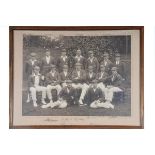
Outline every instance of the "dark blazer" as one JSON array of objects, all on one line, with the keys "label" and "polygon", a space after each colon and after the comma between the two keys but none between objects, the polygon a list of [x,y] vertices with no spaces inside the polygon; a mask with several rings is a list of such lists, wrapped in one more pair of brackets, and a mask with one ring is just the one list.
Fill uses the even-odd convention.
[{"label": "dark blazer", "polygon": [[96,88],[96,91],[93,91],[95,90],[91,87],[92,88],[89,88],[86,94],[86,98],[85,98],[88,105],[89,105],[94,101],[102,98],[103,99],[104,98],[104,94],[100,88]]},{"label": "dark blazer", "polygon": [[96,79],[97,75],[96,77],[97,74],[93,72],[93,74],[91,78],[88,71],[86,74],[86,81],[88,84],[95,79]]},{"label": "dark blazer", "polygon": [[[34,75],[30,75],[28,79],[28,86],[30,87],[34,87],[35,81],[35,76]],[[43,75],[39,75],[39,86],[44,86],[45,82],[45,80],[42,80],[41,77]]]},{"label": "dark blazer", "polygon": [[99,63],[96,57],[94,57],[92,62],[91,63],[90,58],[87,59],[86,64],[86,68],[87,70],[89,66],[93,66],[95,74],[96,73],[97,73],[99,69]]},{"label": "dark blazer", "polygon": [[31,60],[27,60],[29,61],[26,61],[25,67],[25,71],[28,77],[29,77],[29,74],[30,76],[33,72],[33,70],[35,66],[39,66],[40,68],[40,62],[37,60],[36,59],[33,65],[32,64]]},{"label": "dark blazer", "polygon": [[49,63],[47,63],[46,58],[46,57],[43,58],[41,62],[41,73],[45,75],[49,72],[50,72],[51,67],[51,63],[52,64],[56,65],[56,62],[54,58],[50,56],[50,60]]},{"label": "dark blazer", "polygon": [[84,57],[82,55],[79,60],[76,55],[73,59],[74,59],[74,66],[75,68],[75,64],[78,63],[82,64],[82,69],[85,69],[86,61]]},{"label": "dark blazer", "polygon": [[104,60],[102,61],[101,61],[100,65],[104,65],[105,67],[105,71],[109,74],[111,73],[111,68],[113,67],[113,63],[109,60],[107,62],[105,66],[105,62]]},{"label": "dark blazer", "polygon": [[118,63],[117,65],[115,60],[114,65],[116,68],[117,66],[117,70],[120,75],[125,78],[125,64],[124,63],[120,61],[119,64]]},{"label": "dark blazer", "polygon": [[70,58],[66,57],[65,62],[61,56],[60,56],[57,61],[57,66],[60,72],[61,72],[64,65],[69,65],[69,59]]},{"label": "dark blazer", "polygon": [[69,76],[71,76],[69,72],[68,71],[66,77],[64,73],[65,72],[61,72],[60,75],[60,81],[63,82],[72,78]]},{"label": "dark blazer", "polygon": [[112,85],[118,87],[120,87],[122,83],[124,80],[121,75],[117,73],[117,74],[113,76],[112,74],[108,79],[107,82],[108,85]]},{"label": "dark blazer", "polygon": [[67,103],[72,104],[74,102],[75,96],[75,90],[72,86],[69,90],[69,92],[67,91],[67,87],[65,87],[60,91],[59,96],[59,97],[66,101]]},{"label": "dark blazer", "polygon": [[105,83],[109,76],[106,72],[104,72],[101,78],[101,72],[97,74],[97,78],[98,82],[101,82]]},{"label": "dark blazer", "polygon": [[81,83],[85,82],[86,78],[86,72],[83,70],[80,71],[80,76],[77,80],[76,78],[78,77],[77,71],[75,69],[72,73],[71,80],[76,83]]},{"label": "dark blazer", "polygon": [[54,76],[52,76],[51,72],[50,72],[46,74],[46,83],[47,85],[53,83],[54,82],[58,84],[60,81],[60,76],[58,72],[55,72]]}]

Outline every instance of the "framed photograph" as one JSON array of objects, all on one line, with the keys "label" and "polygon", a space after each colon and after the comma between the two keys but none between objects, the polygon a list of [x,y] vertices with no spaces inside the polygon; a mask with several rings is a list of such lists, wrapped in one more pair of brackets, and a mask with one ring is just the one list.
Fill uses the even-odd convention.
[{"label": "framed photograph", "polygon": [[10,44],[10,89],[9,128],[95,128],[130,129],[135,128],[140,129],[144,128],[144,26],[56,26],[52,27],[42,26],[9,26]]}]

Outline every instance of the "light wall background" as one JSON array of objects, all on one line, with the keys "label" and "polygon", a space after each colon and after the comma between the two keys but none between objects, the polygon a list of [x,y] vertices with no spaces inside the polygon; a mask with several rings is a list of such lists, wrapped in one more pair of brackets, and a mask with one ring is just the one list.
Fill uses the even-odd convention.
[{"label": "light wall background", "polygon": [[[42,1],[22,0],[16,0],[12,1],[6,0],[0,2],[0,154],[33,155],[49,155],[47,154],[60,155],[64,154],[71,155],[79,155],[83,154],[96,155],[102,154],[115,155],[124,155],[139,154],[143,155],[155,153],[154,145],[155,133],[155,17],[154,0],[143,0],[145,1],[133,0],[128,1],[120,0],[92,0],[94,1],[80,0],[76,1],[70,0],[46,0]],[[67,26],[71,25],[77,26],[81,25],[82,26],[117,26],[121,25],[132,26],[145,26],[145,48],[144,50],[145,64],[145,129],[141,130],[135,129],[131,130],[96,130],[53,130],[29,130],[21,129],[15,130],[9,130],[9,32],[9,25],[22,26],[58,26]]]}]

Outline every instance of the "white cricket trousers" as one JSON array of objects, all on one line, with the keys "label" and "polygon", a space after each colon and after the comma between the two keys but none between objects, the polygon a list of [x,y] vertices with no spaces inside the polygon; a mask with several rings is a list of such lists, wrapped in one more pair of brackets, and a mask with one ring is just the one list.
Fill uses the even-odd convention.
[{"label": "white cricket trousers", "polygon": [[33,101],[37,101],[36,94],[36,92],[42,92],[42,100],[46,98],[46,89],[47,91],[46,87],[41,86],[37,86],[35,87],[30,87],[30,91],[32,98]]},{"label": "white cricket trousers", "polygon": [[105,92],[105,84],[104,86],[103,82],[101,82],[97,84],[97,87],[101,89],[103,91],[101,92]]},{"label": "white cricket trousers", "polygon": [[59,85],[51,86],[53,85],[48,85],[47,88],[47,95],[49,100],[52,100],[52,95],[51,90],[55,89],[56,91],[57,89],[57,94],[58,96],[61,90],[61,86]]},{"label": "white cricket trousers", "polygon": [[73,88],[77,89],[81,88],[79,89],[82,89],[81,96],[80,94],[80,99],[78,100],[83,100],[87,91],[89,87],[89,85],[88,85],[84,83],[85,84],[77,83],[78,84],[73,83],[72,86]]},{"label": "white cricket trousers", "polygon": [[105,100],[108,101],[112,102],[113,98],[114,92],[122,92],[123,90],[118,87],[114,87],[108,88],[106,86],[104,93],[105,91]]}]

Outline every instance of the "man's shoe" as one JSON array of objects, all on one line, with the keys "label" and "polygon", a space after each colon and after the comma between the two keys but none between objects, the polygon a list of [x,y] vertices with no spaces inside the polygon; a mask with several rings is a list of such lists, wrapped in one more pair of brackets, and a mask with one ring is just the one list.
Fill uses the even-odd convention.
[{"label": "man's shoe", "polygon": [[30,99],[27,99],[26,103],[29,103],[30,101]]},{"label": "man's shoe", "polygon": [[38,106],[36,102],[33,102],[33,106],[36,107]]},{"label": "man's shoe", "polygon": [[79,100],[79,104],[82,105],[83,105],[83,104],[82,100]]},{"label": "man's shoe", "polygon": [[44,99],[43,101],[42,99],[42,104],[45,105],[47,104]]},{"label": "man's shoe", "polygon": [[26,103],[28,103],[32,100],[30,100],[30,95],[28,94]]},{"label": "man's shoe", "polygon": [[85,104],[81,101],[83,100],[79,100],[79,106],[86,106],[88,104]]},{"label": "man's shoe", "polygon": [[40,107],[43,108],[43,109],[51,107],[51,104],[49,103],[47,104],[45,104]]}]

